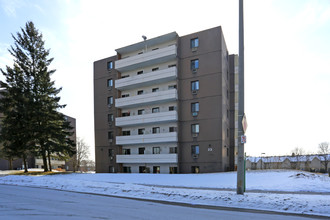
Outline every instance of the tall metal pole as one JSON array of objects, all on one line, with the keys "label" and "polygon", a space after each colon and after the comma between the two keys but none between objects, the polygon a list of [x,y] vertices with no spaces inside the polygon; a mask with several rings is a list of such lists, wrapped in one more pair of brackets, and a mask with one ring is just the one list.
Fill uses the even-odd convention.
[{"label": "tall metal pole", "polygon": [[238,146],[238,150],[237,173],[237,194],[244,194],[244,187],[245,183],[244,172],[244,145],[241,140],[241,136],[244,135],[243,127],[242,122],[244,114],[244,34],[243,11],[243,0],[239,0],[239,91],[238,114]]}]

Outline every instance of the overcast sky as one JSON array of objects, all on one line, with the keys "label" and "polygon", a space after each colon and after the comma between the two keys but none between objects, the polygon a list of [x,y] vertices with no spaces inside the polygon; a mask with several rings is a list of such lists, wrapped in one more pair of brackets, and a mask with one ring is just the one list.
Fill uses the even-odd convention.
[{"label": "overcast sky", "polygon": [[[245,109],[248,123],[246,151],[248,155],[258,156],[262,153],[269,155],[279,155],[288,154],[296,147],[302,148],[308,153],[317,152],[318,144],[325,141],[330,143],[330,0],[245,0]],[[238,54],[238,0],[205,0],[201,1],[187,0],[146,1],[142,0],[114,0],[73,1],[65,0],[0,0],[0,68],[4,69],[6,65],[12,65],[13,61],[7,50],[14,43],[11,35],[16,33],[28,21],[33,21],[38,29],[42,32],[47,48],[51,48],[51,57],[55,58],[52,67],[57,70],[53,77],[57,87],[63,87],[61,103],[68,105],[62,112],[77,119],[77,135],[85,140],[91,147],[91,158],[94,158],[93,85],[93,61],[115,55],[115,49],[141,41],[141,36],[146,35],[149,39],[175,30],[180,36],[218,26],[222,26],[228,49],[231,54]],[[5,78],[0,73],[0,81]]]}]

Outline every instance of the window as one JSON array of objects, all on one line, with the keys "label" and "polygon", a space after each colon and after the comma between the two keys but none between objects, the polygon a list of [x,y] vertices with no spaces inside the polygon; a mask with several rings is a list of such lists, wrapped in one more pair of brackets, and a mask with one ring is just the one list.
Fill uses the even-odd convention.
[{"label": "window", "polygon": [[150,173],[147,171],[151,171],[147,168],[149,167],[143,166],[139,166],[139,173]]},{"label": "window", "polygon": [[113,114],[108,114],[108,122],[113,122],[114,119]]},{"label": "window", "polygon": [[169,173],[172,174],[176,174],[177,172],[177,167],[169,167]]},{"label": "window", "polygon": [[138,135],[144,135],[145,133],[145,129],[144,128],[140,128],[139,130],[138,128]]},{"label": "window", "polygon": [[192,145],[191,148],[191,154],[194,155],[199,155],[199,145]]},{"label": "window", "polygon": [[200,133],[199,132],[199,124],[192,124],[191,127],[191,133],[196,134]]},{"label": "window", "polygon": [[126,78],[130,76],[128,75],[125,75],[121,76],[121,78]]},{"label": "window", "polygon": [[171,154],[176,153],[177,153],[177,147],[170,147],[169,153]]},{"label": "window", "polygon": [[122,112],[122,117],[126,117],[130,116],[130,112]]},{"label": "window", "polygon": [[131,153],[130,149],[123,149],[123,154],[126,155],[130,155]]},{"label": "window", "polygon": [[172,64],[168,65],[168,68],[175,67],[176,67],[176,64]]},{"label": "window", "polygon": [[143,90],[139,90],[138,92],[137,90],[137,95],[141,95],[145,92]]},{"label": "window", "polygon": [[193,60],[191,60],[191,70],[195,70],[199,68],[199,60],[197,59]]},{"label": "window", "polygon": [[152,92],[158,92],[159,90],[159,88],[154,88],[153,87]]},{"label": "window", "polygon": [[199,173],[200,172],[199,167],[200,166],[193,166],[191,167],[192,169],[192,173]]},{"label": "window", "polygon": [[152,71],[156,71],[159,70],[159,67],[155,67],[157,68],[152,68]]},{"label": "window", "polygon": [[114,150],[113,149],[109,149],[108,151],[108,155],[109,157],[113,157],[114,155]]},{"label": "window", "polygon": [[108,79],[107,82],[107,86],[108,88],[112,88],[113,86],[113,79]]},{"label": "window", "polygon": [[138,148],[139,155],[140,154],[145,154],[145,148]]},{"label": "window", "polygon": [[[226,148],[227,158],[229,155],[229,148]],[[225,147],[226,147],[226,146],[225,145]]]},{"label": "window", "polygon": [[131,173],[131,167],[123,167],[123,173]]},{"label": "window", "polygon": [[229,137],[229,129],[227,127],[227,137]]},{"label": "window", "polygon": [[197,48],[199,45],[199,39],[197,38],[193,38],[195,39],[191,39],[191,46],[192,50],[193,48]]},{"label": "window", "polygon": [[107,69],[109,70],[113,69],[113,62],[111,61],[107,63]]},{"label": "window", "polygon": [[140,109],[139,111],[138,109],[138,115],[142,115],[145,114],[145,110],[144,109]]},{"label": "window", "polygon": [[129,94],[122,94],[121,98],[122,96],[122,98],[129,97]]},{"label": "window", "polygon": [[113,138],[113,133],[114,132],[110,131],[108,133],[108,140],[112,140]]},{"label": "window", "polygon": [[138,53],[138,55],[143,54],[143,51],[142,51]]},{"label": "window", "polygon": [[159,107],[154,107],[156,108],[152,108],[152,113],[156,113],[160,112]]},{"label": "window", "polygon": [[160,154],[160,147],[153,147],[153,154]]},{"label": "window", "polygon": [[177,127],[169,127],[169,132],[176,132],[177,131]]},{"label": "window", "polygon": [[113,96],[111,96],[107,98],[107,103],[108,105],[112,105],[113,103]]},{"label": "window", "polygon": [[158,48],[153,48],[152,51],[160,49]]},{"label": "window", "polygon": [[121,132],[123,133],[123,136],[130,136],[130,131],[129,130]]},{"label": "window", "polygon": [[198,80],[196,81],[192,81],[191,84],[191,91],[198,91],[199,89],[199,81]]},{"label": "window", "polygon": [[160,173],[160,166],[153,166],[153,173]]},{"label": "window", "polygon": [[154,127],[153,126],[152,131],[153,134],[160,133],[160,127]]},{"label": "window", "polygon": [[176,109],[175,106],[169,106],[169,111],[174,111]]},{"label": "window", "polygon": [[138,70],[137,75],[143,74],[144,71],[142,70],[143,71],[139,71]]},{"label": "window", "polygon": [[191,112],[194,113],[198,113],[199,111],[199,102],[195,102],[197,103],[191,103]]},{"label": "window", "polygon": [[169,91],[171,89],[176,89],[178,87],[175,85],[169,85],[168,87]]}]

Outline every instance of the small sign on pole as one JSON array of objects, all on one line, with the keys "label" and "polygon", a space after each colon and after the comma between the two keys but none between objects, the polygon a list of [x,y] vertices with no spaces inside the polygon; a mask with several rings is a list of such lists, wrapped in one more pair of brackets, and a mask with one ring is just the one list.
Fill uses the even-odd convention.
[{"label": "small sign on pole", "polygon": [[246,118],[246,116],[244,113],[242,120],[242,124],[243,132],[245,133],[247,129],[248,126]]},{"label": "small sign on pole", "polygon": [[244,144],[246,143],[246,137],[247,136],[243,135],[241,137],[241,143]]}]

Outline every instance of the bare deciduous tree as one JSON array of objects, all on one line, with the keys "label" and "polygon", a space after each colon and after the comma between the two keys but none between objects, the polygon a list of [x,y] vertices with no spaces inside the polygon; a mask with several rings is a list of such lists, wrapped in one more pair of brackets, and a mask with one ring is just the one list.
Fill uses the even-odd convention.
[{"label": "bare deciduous tree", "polygon": [[80,171],[86,172],[91,171],[95,171],[95,162],[92,160],[83,160],[81,163],[80,167]]},{"label": "bare deciduous tree", "polygon": [[324,167],[325,168],[325,172],[328,172],[328,164],[330,161],[330,150],[329,143],[327,142],[323,142],[319,144],[318,151],[319,155],[321,158],[321,163]]},{"label": "bare deciduous tree", "polygon": [[76,150],[76,155],[74,155],[74,162],[75,170],[79,171],[83,160],[87,160],[89,155],[89,149],[90,147],[85,143],[83,139],[78,137],[77,139]]}]

